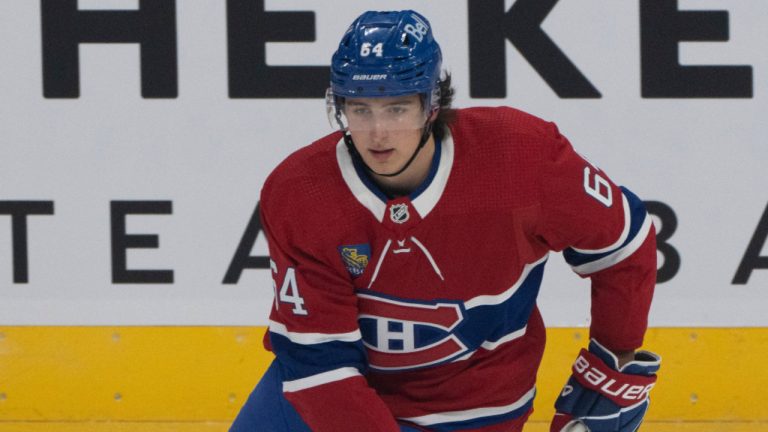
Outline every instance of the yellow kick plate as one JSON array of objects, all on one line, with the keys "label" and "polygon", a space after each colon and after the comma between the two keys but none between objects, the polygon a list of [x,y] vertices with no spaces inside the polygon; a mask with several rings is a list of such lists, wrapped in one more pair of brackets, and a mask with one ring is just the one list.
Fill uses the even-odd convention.
[{"label": "yellow kick plate", "polygon": [[[162,429],[170,422],[197,430],[218,430],[216,423],[229,424],[273,357],[260,346],[265,327],[13,327],[0,327],[0,432],[20,424],[37,430],[67,430],[66,422],[87,422],[97,429],[103,422],[150,422],[157,431],[186,429]],[[668,424],[676,428],[678,421],[722,424],[751,427],[768,421],[768,412],[760,395],[768,386],[768,371],[764,359],[768,358],[768,328],[651,328],[647,334],[644,347],[663,356],[657,387],[651,392],[652,402],[647,420],[659,422],[658,432]],[[554,400],[569,374],[570,366],[579,349],[587,344],[587,330],[575,328],[553,328],[547,330],[548,344],[540,372],[533,421],[546,421],[552,417]],[[51,422],[60,422],[55,429],[35,429],[49,427]],[[106,423],[111,427],[123,427],[118,423]]]}]

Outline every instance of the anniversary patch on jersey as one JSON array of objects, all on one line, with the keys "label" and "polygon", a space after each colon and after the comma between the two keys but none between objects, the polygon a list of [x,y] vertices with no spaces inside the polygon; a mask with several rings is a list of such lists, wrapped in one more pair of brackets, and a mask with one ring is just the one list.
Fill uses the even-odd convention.
[{"label": "anniversary patch on jersey", "polygon": [[353,245],[344,245],[337,247],[345,266],[352,277],[356,278],[362,275],[369,262],[370,254],[370,244],[357,244]]},{"label": "anniversary patch on jersey", "polygon": [[410,218],[408,205],[404,203],[394,204],[390,206],[390,217],[393,222],[400,224],[407,222]]}]

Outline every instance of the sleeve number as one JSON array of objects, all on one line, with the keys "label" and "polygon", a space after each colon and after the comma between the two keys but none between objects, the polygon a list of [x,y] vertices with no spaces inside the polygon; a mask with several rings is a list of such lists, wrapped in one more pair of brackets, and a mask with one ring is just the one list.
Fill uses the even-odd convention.
[{"label": "sleeve number", "polygon": [[370,43],[367,42],[362,44],[360,54],[363,57],[368,57],[372,53],[374,53],[376,57],[383,57],[383,43],[378,43],[374,46]]},{"label": "sleeve number", "polygon": [[288,267],[286,272],[279,292],[278,293],[277,284],[275,278],[278,272],[276,263],[270,259],[270,265],[273,275],[272,280],[272,284],[275,295],[275,307],[279,310],[280,303],[286,303],[293,304],[292,312],[296,315],[308,315],[308,311],[304,307],[305,300],[300,295],[298,287],[294,268]]},{"label": "sleeve number", "polygon": [[612,192],[610,183],[596,172],[595,172],[593,176],[589,166],[584,168],[584,188],[587,194],[591,196],[607,207],[611,206],[613,202],[612,197]]}]

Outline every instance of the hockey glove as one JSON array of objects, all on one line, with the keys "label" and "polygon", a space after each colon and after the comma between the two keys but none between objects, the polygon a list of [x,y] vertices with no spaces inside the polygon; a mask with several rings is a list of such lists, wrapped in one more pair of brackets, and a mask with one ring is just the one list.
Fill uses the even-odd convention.
[{"label": "hockey glove", "polygon": [[648,394],[656,382],[656,373],[660,366],[661,357],[645,350],[637,352],[634,360],[619,368],[617,357],[593,339],[589,345],[589,350],[583,349],[572,367],[572,374],[555,403],[556,412],[551,425],[550,432],[575,432],[579,431],[600,432],[634,432],[639,428],[649,404]]}]

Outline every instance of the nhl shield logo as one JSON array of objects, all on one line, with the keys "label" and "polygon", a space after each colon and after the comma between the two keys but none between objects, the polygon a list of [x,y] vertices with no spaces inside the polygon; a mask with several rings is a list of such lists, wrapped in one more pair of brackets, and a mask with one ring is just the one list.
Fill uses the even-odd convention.
[{"label": "nhl shield logo", "polygon": [[407,204],[402,203],[400,204],[394,204],[390,206],[390,216],[391,220],[395,223],[402,224],[408,221],[410,217],[409,213],[409,209]]}]

